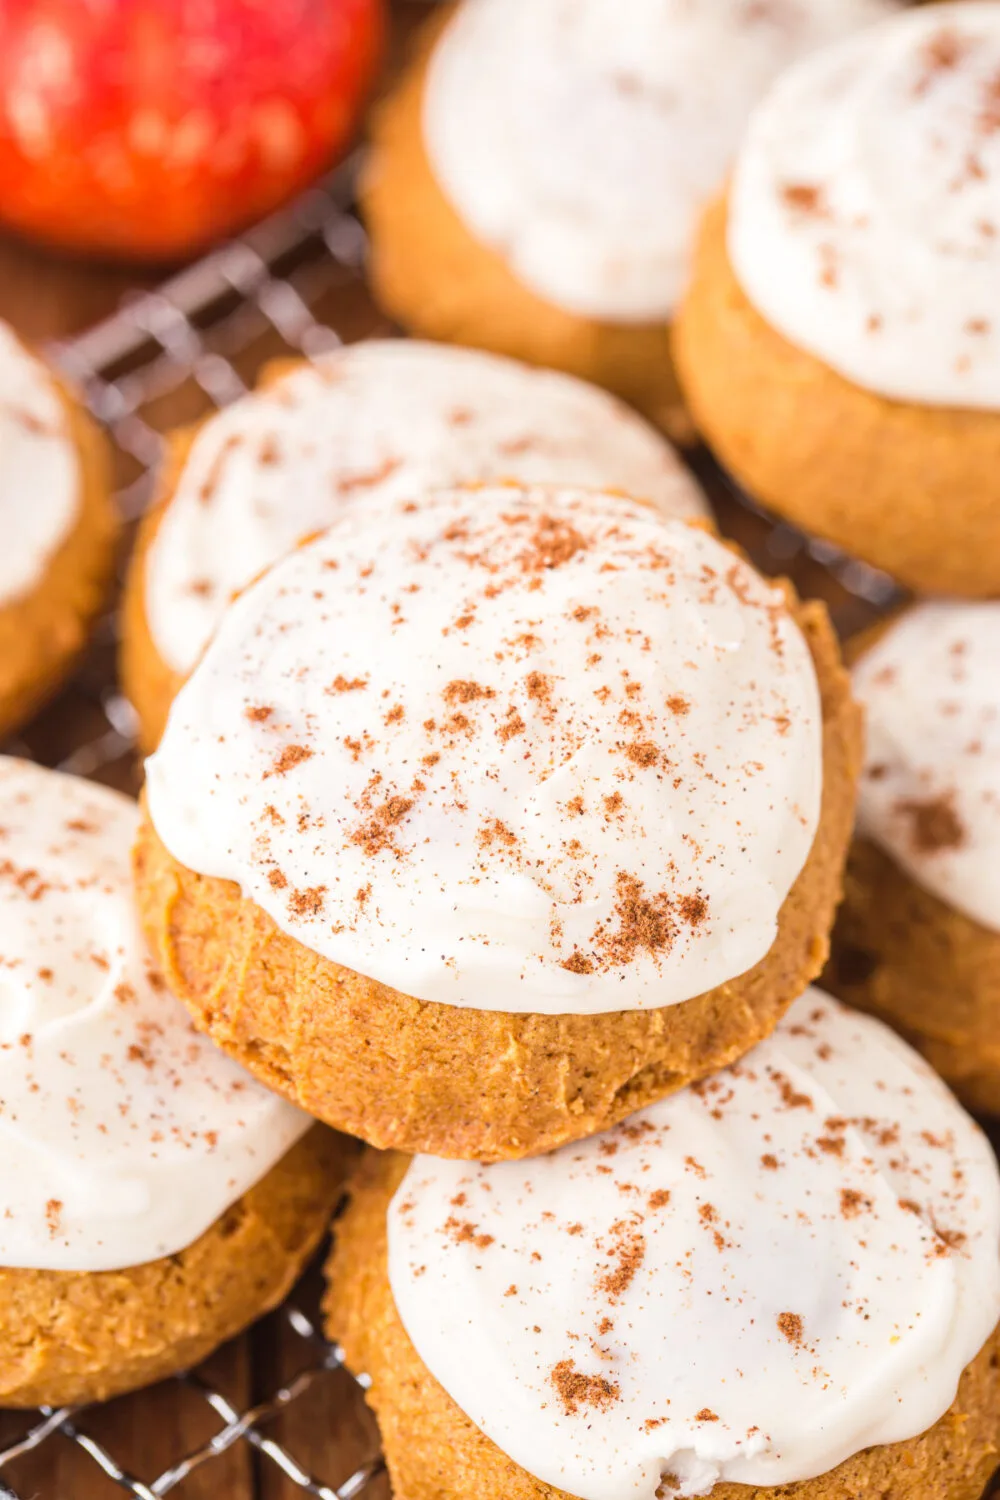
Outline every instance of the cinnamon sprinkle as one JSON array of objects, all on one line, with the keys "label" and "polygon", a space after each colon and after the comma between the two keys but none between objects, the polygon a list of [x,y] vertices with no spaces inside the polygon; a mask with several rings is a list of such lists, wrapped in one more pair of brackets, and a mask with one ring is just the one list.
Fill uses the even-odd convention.
[{"label": "cinnamon sprinkle", "polygon": [[777,1316],[777,1326],[782,1335],[792,1344],[796,1346],[801,1345],[803,1338],[803,1321],[801,1315],[790,1312],[783,1312]]},{"label": "cinnamon sprinkle", "polygon": [[966,831],[955,810],[953,794],[947,794],[928,800],[907,799],[896,803],[896,812],[909,820],[911,841],[916,852],[923,854],[931,854],[962,847],[966,837]]},{"label": "cinnamon sprinkle", "polygon": [[268,770],[264,772],[264,779],[277,775],[283,775],[296,766],[311,758],[314,752],[307,747],[297,744],[293,744],[284,747]]},{"label": "cinnamon sprinkle", "polygon": [[584,1374],[578,1371],[570,1358],[556,1364],[551,1371],[550,1378],[566,1415],[576,1415],[581,1408],[594,1408],[601,1411],[606,1410],[620,1398],[620,1388],[618,1384],[600,1376]]}]

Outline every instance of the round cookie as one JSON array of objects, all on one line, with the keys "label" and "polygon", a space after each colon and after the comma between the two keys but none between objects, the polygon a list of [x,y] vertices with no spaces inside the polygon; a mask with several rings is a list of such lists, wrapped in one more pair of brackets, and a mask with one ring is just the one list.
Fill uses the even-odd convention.
[{"label": "round cookie", "polygon": [[893,9],[881,0],[791,0],[756,8],[729,0],[648,0],[631,8],[628,27],[600,0],[468,0],[429,22],[407,71],[374,117],[372,152],[360,194],[372,241],[370,271],[378,297],[403,326],[424,336],[482,347],[567,371],[609,388],[681,437],[686,431],[670,354],[668,325],[686,276],[697,211],[720,184],[748,115],[770,82],[793,58]]},{"label": "round cookie", "polygon": [[993,316],[1000,235],[993,210],[1000,160],[1000,136],[989,123],[990,80],[1000,65],[1000,5],[974,3],[924,7],[828,49],[791,69],[755,113],[727,197],[711,206],[702,224],[693,278],[674,327],[674,353],[686,400],[697,425],[736,479],[777,514],[879,567],[916,591],[976,597],[1000,591],[1000,325]]},{"label": "round cookie", "polygon": [[342,1183],[348,1145],[263,1088],[198,1034],[146,957],[131,900],[129,853],[137,822],[137,807],[118,793],[19,761],[0,758],[0,924],[3,958],[0,1022],[0,1134],[5,1162],[0,1209],[0,1399],[4,1406],[64,1405],[106,1398],[194,1364],[285,1296],[326,1227]]},{"label": "round cookie", "polygon": [[93,422],[60,381],[39,359],[25,349],[6,325],[0,324],[0,510],[3,520],[4,547],[0,559],[0,738],[15,732],[62,683],[86,643],[94,619],[106,603],[113,578],[118,522],[110,491],[110,464],[105,440]]},{"label": "round cookie", "polygon": [[353,1369],[366,1371],[394,1489],[411,1500],[502,1494],[512,1500],[606,1500],[627,1494],[724,1500],[891,1500],[979,1500],[996,1463],[1000,1368],[997,1165],[985,1138],[916,1055],[878,1023],[810,990],[795,1004],[773,1035],[733,1069],[645,1110],[606,1134],[531,1162],[484,1166],[368,1152],[352,1179],[328,1269],[327,1326]]},{"label": "round cookie", "polygon": [[891,1023],[919,1048],[969,1108],[985,1114],[1000,1113],[1000,737],[1000,604],[922,603],[851,643],[856,691],[866,709],[868,746],[861,784],[857,833],[848,861],[844,900],[837,917],[829,979],[836,994]]},{"label": "round cookie", "polygon": [[562,375],[477,352],[396,339],[368,341],[334,351],[314,362],[278,362],[266,370],[259,390],[194,428],[174,434],[160,487],[162,499],[142,522],[126,585],[121,672],[127,693],[139,712],[141,744],[150,751],[160,738],[170,703],[200,655],[232,596],[307,536],[325,528],[353,503],[410,496],[447,483],[503,478],[619,487],[656,504],[665,514],[707,518],[710,512],[699,488],[662,437],[605,392]]},{"label": "round cookie", "polygon": [[135,853],[138,909],[153,951],[200,1027],[262,1079],[319,1117],[375,1144],[480,1159],[524,1156],[591,1133],[736,1058],[767,1033],[824,962],[852,816],[860,730],[825,610],[763,580],[713,536],[610,493],[510,485],[440,491],[421,500],[365,505],[276,566],[236,601],[175,703],[161,747],[147,764],[147,817]]}]

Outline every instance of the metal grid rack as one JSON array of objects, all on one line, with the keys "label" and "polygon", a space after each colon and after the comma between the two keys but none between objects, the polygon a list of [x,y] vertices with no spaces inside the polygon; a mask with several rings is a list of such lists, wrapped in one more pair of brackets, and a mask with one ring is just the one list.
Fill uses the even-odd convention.
[{"label": "metal grid rack", "polygon": [[[364,295],[362,268],[365,244],[362,228],[350,210],[356,163],[350,160],[339,172],[287,209],[178,274],[155,290],[128,297],[116,313],[78,337],[49,347],[48,354],[79,390],[87,407],[109,432],[117,451],[120,508],[126,521],[138,519],[150,498],[165,421],[189,420],[244,394],[262,360],[292,351],[309,357],[351,338],[389,331]],[[139,1477],[93,1429],[90,1412],[44,1408],[0,1429],[0,1500],[56,1500],[55,1492],[42,1490],[27,1461],[69,1442],[107,1478],[107,1491],[145,1500],[191,1493],[189,1482],[242,1442],[283,1476],[285,1487],[274,1493],[342,1500],[369,1493],[382,1468],[374,1436],[368,1435],[370,1457],[356,1465],[342,1464],[337,1475],[312,1473],[305,1459],[269,1433],[267,1426],[343,1366],[340,1352],[322,1337],[316,1312],[316,1270],[274,1317],[286,1364],[297,1368],[291,1379],[275,1379],[256,1401],[237,1402],[202,1372],[184,1375],[169,1383],[177,1399],[194,1397],[215,1420],[207,1436],[182,1451],[157,1474]],[[116,618],[112,613],[100,624],[91,653],[65,695],[14,745],[8,747],[77,774],[128,784],[134,777],[134,717],[113,676]],[[339,1402],[359,1405],[364,1383],[342,1373]],[[146,1392],[116,1402],[134,1404],[139,1423]],[[340,310],[345,313],[342,335],[331,326]],[[57,1500],[76,1500],[60,1488]],[[246,1493],[259,1491],[251,1477]]]},{"label": "metal grid rack", "polygon": [[[135,521],[149,501],[165,425],[192,419],[245,393],[263,359],[292,351],[308,357],[352,339],[391,332],[367,296],[363,276],[365,233],[351,209],[356,163],[352,161],[290,208],[150,291],[129,297],[114,315],[74,339],[52,346],[48,352],[82,393],[85,403],[110,434],[117,449],[120,505],[126,520]],[[77,1496],[128,1494],[138,1500],[222,1494],[352,1500],[387,1493],[373,1425],[359,1413],[364,1382],[344,1373],[340,1351],[322,1337],[315,1312],[316,1268],[287,1304],[267,1322],[270,1354],[259,1390],[231,1396],[210,1366],[114,1404],[132,1403],[115,1433],[160,1420],[167,1404],[195,1400],[201,1422],[181,1424],[185,1434],[164,1467],[133,1440],[127,1463],[120,1442],[102,1435],[102,1408],[43,1410],[0,1425],[0,1500],[77,1500]],[[93,651],[67,692],[13,748],[75,773],[126,784],[135,781],[133,715],[114,680],[115,617],[110,615],[98,632]],[[842,630],[856,627],[891,602],[895,592],[886,578],[787,527],[770,523],[730,486],[705,453],[688,455],[719,510],[724,525],[766,570],[792,572],[803,590],[826,597]],[[323,1385],[319,1424],[334,1423],[331,1411],[351,1410],[349,1438],[337,1446],[336,1473],[311,1473],[299,1422],[295,1441],[270,1435],[292,1409]],[[93,1466],[87,1482],[69,1490],[48,1477],[59,1445]],[[250,1476],[241,1492],[223,1477],[225,1457],[249,1449]],[[107,1488],[90,1488],[96,1471]]]}]

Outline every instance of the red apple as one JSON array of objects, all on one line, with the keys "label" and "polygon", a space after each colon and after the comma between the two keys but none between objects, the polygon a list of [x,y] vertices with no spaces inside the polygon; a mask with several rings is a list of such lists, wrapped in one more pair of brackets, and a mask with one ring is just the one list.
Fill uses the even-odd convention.
[{"label": "red apple", "polygon": [[0,0],[0,220],[25,233],[74,250],[145,259],[178,258],[206,245],[272,210],[316,175],[350,140],[380,59],[385,30],[384,0]]}]

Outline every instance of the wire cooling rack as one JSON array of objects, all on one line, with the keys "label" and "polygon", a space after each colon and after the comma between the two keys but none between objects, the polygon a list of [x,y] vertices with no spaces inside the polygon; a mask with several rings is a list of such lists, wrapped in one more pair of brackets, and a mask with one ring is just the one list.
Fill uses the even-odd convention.
[{"label": "wire cooling rack", "polygon": [[[304,1494],[330,1500],[388,1495],[374,1426],[361,1401],[365,1382],[348,1376],[339,1350],[323,1339],[316,1310],[319,1274],[315,1266],[284,1307],[199,1370],[105,1406],[0,1415],[0,1500],[112,1500],[123,1493],[144,1500],[173,1495],[189,1500],[291,1500]],[[49,351],[114,441],[118,466],[119,501],[126,520],[135,521],[148,503],[166,426],[188,421],[245,393],[264,359],[292,351],[309,357],[348,341],[392,332],[370,301],[364,281],[365,234],[352,209],[356,162],[352,161],[288,209],[149,292],[129,296],[113,316]],[[115,681],[116,618],[109,614],[73,684],[11,748],[66,770],[128,787],[137,781],[133,715]],[[791,573],[802,592],[825,597],[841,631],[857,628],[892,602],[895,590],[885,577],[786,527],[769,522],[731,487],[706,453],[687,455],[711,495],[723,525],[765,570]]]},{"label": "wire cooling rack", "polygon": [[[0,1498],[8,1500],[77,1500],[124,1494],[146,1500],[172,1495],[261,1500],[303,1494],[329,1500],[375,1499],[382,1468],[374,1425],[365,1419],[361,1399],[364,1384],[344,1372],[340,1352],[322,1337],[317,1316],[319,1271],[316,1266],[288,1303],[226,1360],[102,1408],[42,1410],[33,1414],[6,1414],[0,1425]],[[115,443],[120,511],[128,522],[138,519],[149,500],[165,426],[190,420],[245,393],[264,359],[291,352],[311,357],[346,340],[390,332],[365,294],[362,267],[366,240],[351,207],[356,162],[352,162],[286,210],[149,292],[129,296],[112,317],[46,351],[72,382]],[[92,651],[68,690],[9,748],[72,772],[127,786],[135,784],[134,718],[114,679],[117,618],[110,613],[98,629]],[[316,1472],[309,1452],[321,1453],[326,1472]],[[308,1422],[286,1420],[308,1406]],[[165,1437],[177,1438],[164,1463]],[[281,1432],[283,1417],[296,1443]]]}]

